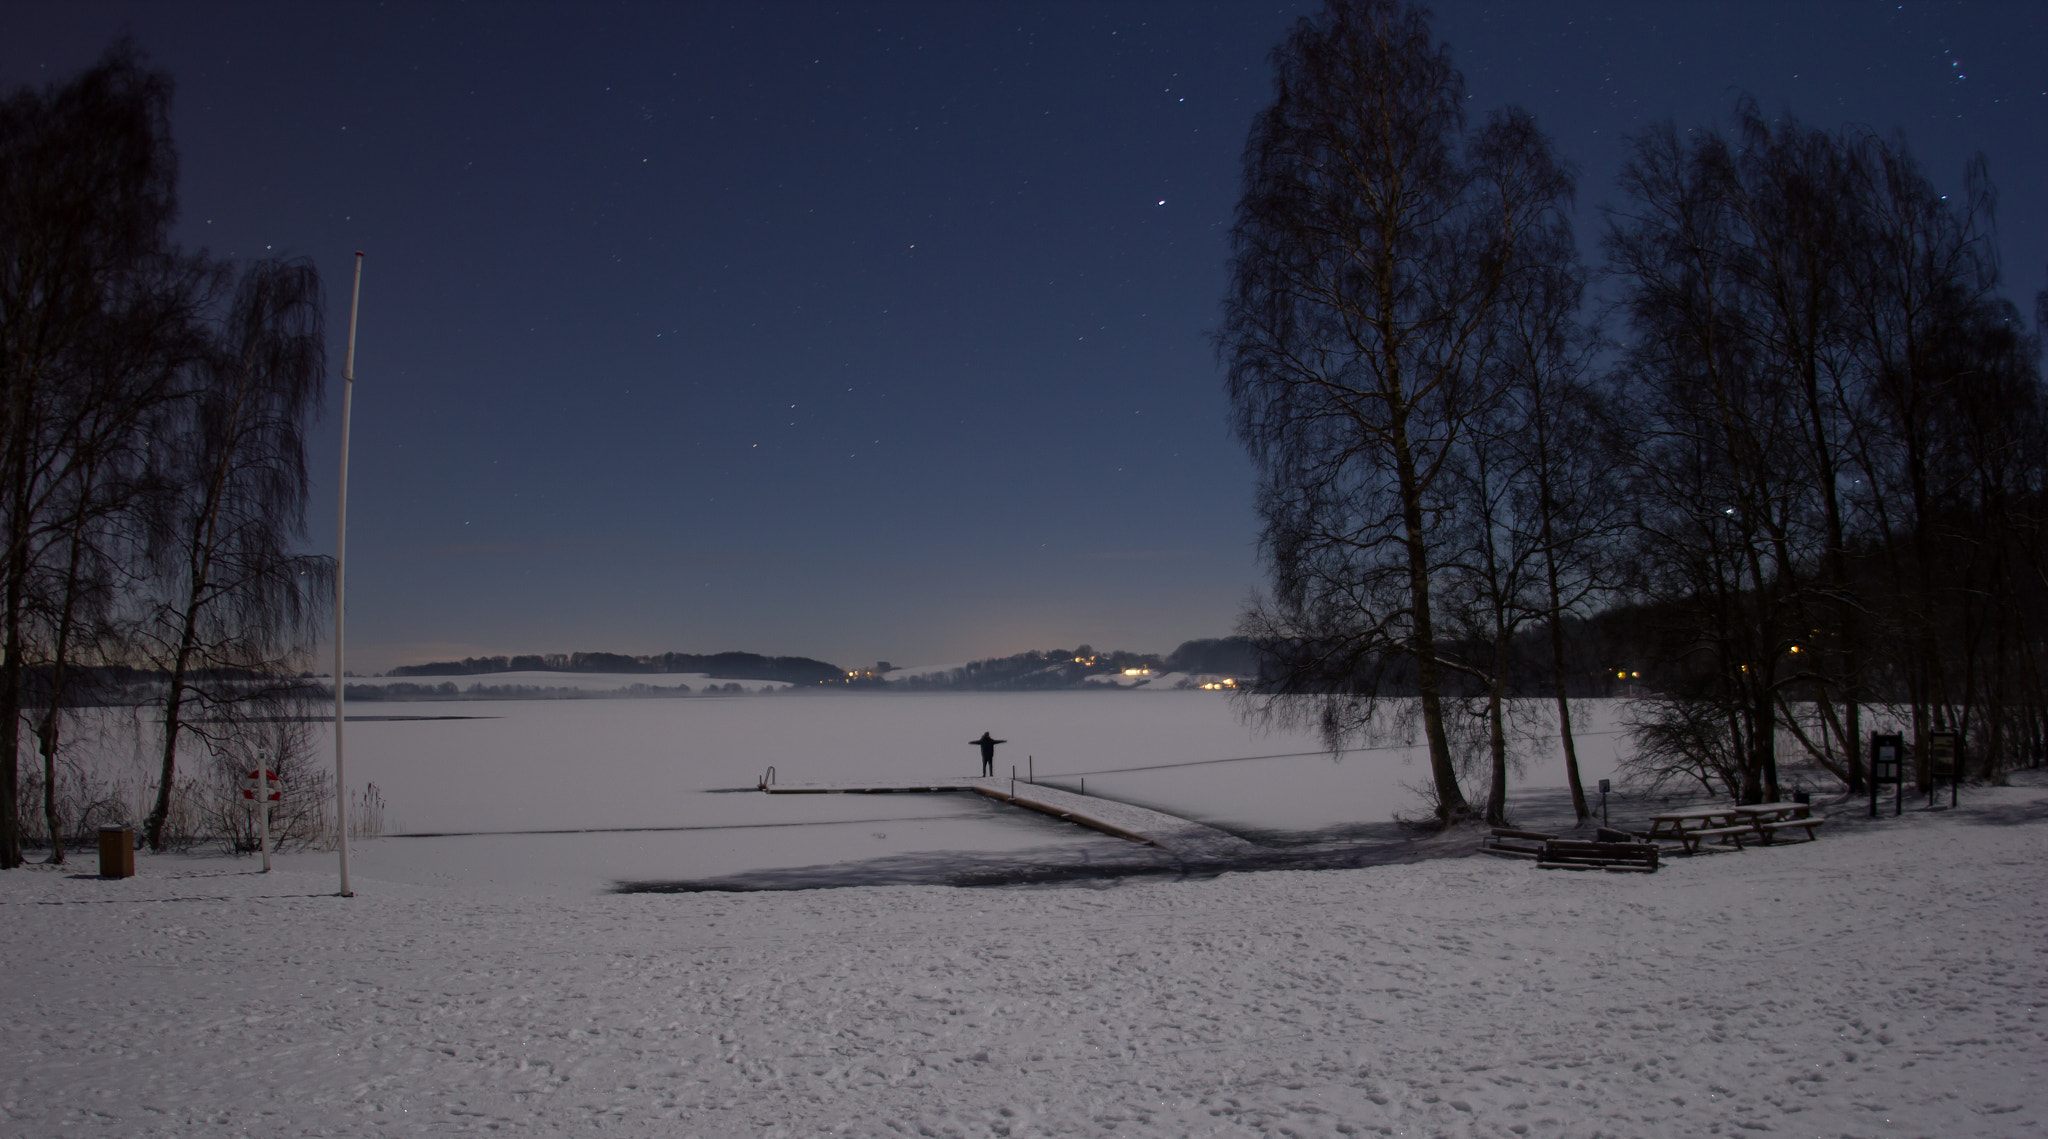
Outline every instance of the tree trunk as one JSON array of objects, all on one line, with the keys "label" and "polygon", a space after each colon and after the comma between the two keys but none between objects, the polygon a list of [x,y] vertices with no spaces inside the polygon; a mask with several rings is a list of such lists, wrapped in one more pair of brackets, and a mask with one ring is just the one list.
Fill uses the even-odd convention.
[{"label": "tree trunk", "polygon": [[1908,424],[1908,473],[1914,513],[1912,540],[1914,567],[1914,598],[1910,608],[1914,625],[1911,649],[1913,660],[1914,775],[1917,790],[1922,794],[1932,790],[1931,760],[1927,749],[1939,670],[1938,651],[1934,634],[1935,611],[1932,566],[1931,504],[1926,459],[1919,423]]},{"label": "tree trunk", "polygon": [[[61,713],[69,681],[69,650],[75,624],[88,492],[81,487],[78,509],[73,515],[62,605],[55,639],[47,708],[37,735],[43,762],[45,819],[51,847],[48,863],[61,865],[65,860],[64,845],[56,792],[56,761],[61,729]],[[93,467],[88,466],[85,482],[90,487]]]},{"label": "tree trunk", "polygon": [[62,822],[57,804],[55,759],[58,742],[59,723],[58,706],[53,695],[51,707],[46,711],[38,738],[42,761],[44,783],[43,804],[46,828],[50,843],[49,864],[60,865],[65,862]]},{"label": "tree trunk", "polygon": [[[168,813],[174,785],[177,741],[182,726],[181,715],[189,663],[196,649],[199,615],[208,586],[216,544],[219,513],[235,451],[231,442],[218,460],[207,482],[201,512],[190,534],[187,563],[189,579],[179,642],[165,699],[164,738],[157,795],[146,829],[151,850],[162,850],[162,832]],[[238,387],[226,439],[237,441],[247,387]],[[342,678],[335,677],[338,692]]]},{"label": "tree trunk", "polygon": [[1471,812],[1459,785],[1443,723],[1440,665],[1436,653],[1432,618],[1428,555],[1422,513],[1421,493],[1406,429],[1405,407],[1395,411],[1392,431],[1403,512],[1414,642],[1412,653],[1416,664],[1418,688],[1436,798],[1436,815],[1445,826],[1462,822]]},{"label": "tree trunk", "polygon": [[1771,686],[1760,677],[1755,705],[1755,722],[1751,741],[1756,753],[1753,763],[1759,779],[1758,792],[1761,798],[1744,798],[1749,802],[1777,802],[1781,799],[1776,760],[1776,698]]},{"label": "tree trunk", "polygon": [[1504,677],[1507,652],[1507,637],[1504,629],[1496,633],[1495,668],[1489,684],[1489,741],[1491,756],[1491,777],[1485,820],[1492,826],[1506,827],[1508,823],[1505,807],[1508,781],[1507,747],[1504,720]]},{"label": "tree trunk", "polygon": [[[196,552],[191,564],[191,581],[164,706],[163,745],[157,794],[146,827],[149,846],[154,852],[162,849],[162,832],[169,812],[176,770],[176,748],[182,724],[181,718],[188,666],[196,645],[198,619],[206,577],[211,565],[210,558]],[[210,504],[203,523],[204,537],[210,541],[214,516]]]},{"label": "tree trunk", "polygon": [[19,392],[26,383],[17,377],[17,397],[13,411],[15,422],[11,440],[12,516],[7,550],[4,606],[0,606],[0,620],[4,620],[5,628],[0,635],[0,700],[0,869],[13,869],[23,864],[18,806],[18,769],[23,671],[21,626],[28,565],[28,440],[23,437],[27,411]]},{"label": "tree trunk", "polygon": [[[1846,702],[1844,710],[1847,782],[1852,793],[1860,794],[1867,789],[1867,774],[1864,762],[1860,708],[1860,703],[1852,691]],[[1854,669],[1860,667],[1860,660],[1852,660],[1850,667]]]},{"label": "tree trunk", "polygon": [[1546,496],[1542,538],[1545,550],[1547,596],[1552,662],[1552,676],[1558,715],[1559,732],[1576,821],[1582,825],[1591,817],[1577,758],[1566,676],[1566,649],[1562,623],[1562,608],[1555,553],[1552,544],[1552,532]]},{"label": "tree trunk", "polygon": [[163,850],[163,831],[170,807],[176,769],[176,748],[181,726],[182,703],[186,688],[187,665],[195,644],[197,603],[196,596],[185,613],[179,648],[175,657],[164,704],[163,741],[159,779],[155,800],[146,825],[146,837],[152,851]]}]

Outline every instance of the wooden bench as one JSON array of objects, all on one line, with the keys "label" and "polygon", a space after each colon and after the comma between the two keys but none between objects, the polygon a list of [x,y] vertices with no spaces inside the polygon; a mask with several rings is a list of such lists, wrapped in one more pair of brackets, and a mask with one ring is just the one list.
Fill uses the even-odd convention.
[{"label": "wooden bench", "polygon": [[1598,869],[1622,871],[1655,872],[1658,867],[1658,847],[1651,842],[1604,842],[1552,839],[1543,843],[1538,859],[1538,868],[1579,870]]},{"label": "wooden bench", "polygon": [[1543,844],[1558,837],[1552,834],[1506,828],[1494,828],[1489,836],[1481,842],[1481,851],[1494,856],[1530,859],[1540,858]]},{"label": "wooden bench", "polygon": [[1757,824],[1741,824],[1680,831],[1674,836],[1684,845],[1687,855],[1695,854],[1702,840],[1710,838],[1726,840],[1732,839],[1738,850],[1742,848],[1743,836],[1760,837]]},{"label": "wooden bench", "polygon": [[1814,830],[1825,823],[1825,817],[1817,816],[1810,816],[1803,818],[1792,818],[1756,823],[1755,828],[1766,842],[1774,840],[1780,830],[1805,827],[1807,834],[1806,841],[1814,841],[1817,837]]}]

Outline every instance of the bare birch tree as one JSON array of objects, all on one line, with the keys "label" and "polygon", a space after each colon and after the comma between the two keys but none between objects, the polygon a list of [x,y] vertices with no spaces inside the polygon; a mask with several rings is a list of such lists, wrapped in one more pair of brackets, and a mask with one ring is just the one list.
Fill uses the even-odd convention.
[{"label": "bare birch tree", "polygon": [[[1568,690],[1564,621],[1586,605],[1608,581],[1604,556],[1617,531],[1616,497],[1608,471],[1612,437],[1597,394],[1588,382],[1596,340],[1579,319],[1585,280],[1571,226],[1561,211],[1530,228],[1518,245],[1516,269],[1493,319],[1485,380],[1499,394],[1470,430],[1457,471],[1466,488],[1463,530],[1471,535],[1461,571],[1468,642],[1488,646],[1465,664],[1486,688],[1491,780],[1486,821],[1503,826],[1508,766],[1509,700],[1529,687],[1533,675],[1512,649],[1523,628],[1539,621],[1549,627],[1551,691],[1560,746],[1578,820],[1589,818],[1579,771]],[[1569,193],[1562,171],[1543,175]]]},{"label": "bare birch tree", "polygon": [[1452,508],[1442,479],[1473,418],[1497,397],[1482,371],[1497,306],[1512,285],[1518,244],[1560,206],[1570,188],[1542,138],[1519,111],[1496,116],[1475,138],[1467,135],[1462,78],[1432,33],[1425,10],[1393,0],[1334,0],[1320,15],[1300,22],[1275,54],[1276,100],[1256,119],[1246,150],[1221,348],[1238,433],[1261,470],[1262,546],[1273,576],[1272,600],[1246,616],[1246,631],[1282,652],[1276,695],[1313,693],[1324,734],[1333,747],[1370,721],[1388,658],[1399,658],[1418,701],[1439,821],[1455,823],[1469,814],[1443,723],[1444,671],[1432,578],[1446,557],[1436,517]]},{"label": "bare birch tree", "polygon": [[[70,644],[83,576],[79,540],[106,506],[102,480],[119,466],[113,454],[162,395],[163,361],[174,356],[199,270],[170,253],[165,236],[174,212],[175,159],[168,139],[169,78],[146,69],[134,48],[123,41],[77,80],[41,92],[22,90],[0,103],[0,525],[5,529],[0,551],[0,869],[21,863],[16,773],[25,694],[36,659],[36,616],[53,616],[60,657]],[[51,556],[67,567],[55,577],[62,600],[49,596]]]},{"label": "bare birch tree", "polygon": [[1787,378],[1761,358],[1749,333],[1752,298],[1738,271],[1744,249],[1735,154],[1717,133],[1681,134],[1669,123],[1637,136],[1623,178],[1627,201],[1611,213],[1607,244],[1610,266],[1622,278],[1632,343],[1627,363],[1646,432],[1635,458],[1632,487],[1643,511],[1638,551],[1650,596],[1669,602],[1669,653],[1685,686],[1677,695],[1707,701],[1723,711],[1743,761],[1737,794],[1747,803],[1777,797],[1776,739],[1787,652],[1799,644],[1812,519],[1796,459],[1804,451]]},{"label": "bare birch tree", "polygon": [[320,406],[325,374],[322,301],[317,271],[303,262],[260,262],[247,268],[217,329],[202,381],[165,444],[177,458],[180,474],[156,546],[165,586],[158,613],[146,632],[156,662],[165,674],[160,779],[146,829],[151,848],[161,849],[176,776],[180,737],[217,731],[208,721],[232,721],[235,707],[250,701],[252,687],[287,685],[317,626],[330,581],[328,560],[293,553],[292,543],[303,536],[306,495],[305,432]]},{"label": "bare birch tree", "polygon": [[1635,718],[1644,762],[1663,765],[1717,722],[1729,737],[1693,769],[1704,782],[1723,776],[1743,799],[1778,797],[1778,736],[1790,735],[1813,763],[1855,789],[1866,780],[1860,762],[1864,705],[1886,704],[1910,725],[1921,788],[1930,783],[1928,733],[1956,729],[1982,741],[1988,770],[2021,741],[2037,740],[2044,695],[2034,661],[2041,582],[2017,569],[2040,561],[2043,458],[2038,344],[1997,291],[1998,274],[1989,239],[1993,198],[1981,159],[1971,164],[1955,202],[1936,190],[1900,139],[1809,129],[1787,115],[1767,120],[1746,100],[1737,113],[1738,146],[1714,132],[1663,126],[1637,136],[1623,180],[1626,201],[1611,213],[1606,251],[1630,327],[1624,370],[1645,430],[1632,458],[1631,490],[1639,504],[1637,597],[1664,622],[1662,690]]}]

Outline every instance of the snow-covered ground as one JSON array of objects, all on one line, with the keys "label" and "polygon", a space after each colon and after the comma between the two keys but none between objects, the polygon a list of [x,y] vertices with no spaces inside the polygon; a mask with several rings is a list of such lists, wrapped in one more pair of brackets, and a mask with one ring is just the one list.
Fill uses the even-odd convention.
[{"label": "snow-covered ground", "polygon": [[[333,854],[292,853],[267,877],[248,859],[142,855],[135,880],[98,881],[89,853],[69,868],[0,873],[0,1136],[514,1132],[641,1135],[863,1134],[1730,1135],[1747,1130],[1834,1136],[2039,1134],[2048,1118],[2048,889],[2048,779],[1966,791],[1963,809],[1872,822],[1835,803],[1820,842],[1674,860],[1654,876],[1556,874],[1473,855],[1477,833],[1416,840],[1390,823],[1427,774],[1403,748],[1322,755],[1311,736],[1252,731],[1222,692],[818,693],[680,700],[442,702],[355,710],[466,719],[371,719],[350,725],[350,780],[380,785],[394,830],[445,834],[357,844],[354,899],[334,899]],[[1206,822],[1274,846],[1278,860],[1363,868],[1192,875],[1160,852],[971,795],[768,796],[747,790],[771,763],[783,782],[921,778],[974,772],[982,729],[1007,739],[998,767]],[[1535,826],[1560,822],[1562,771],[1538,750],[1515,782],[1517,818]],[[1614,707],[1589,705],[1581,747],[1588,783],[1613,771]],[[894,884],[752,893],[609,893],[613,883]],[[1639,822],[1651,803],[1617,795],[1615,823]],[[954,888],[945,881],[1066,883],[1052,887]]]},{"label": "snow-covered ground", "polygon": [[[85,868],[0,873],[0,1132],[10,1136],[497,1134],[703,1135],[1042,1135],[2025,1136],[2048,1124],[2048,895],[2048,787],[2034,774],[2010,788],[1966,790],[1963,809],[1869,822],[1842,805],[1818,842],[1674,860],[1655,875],[1572,874],[1466,855],[1349,870],[1130,880],[1106,888],[970,889],[918,886],[747,894],[506,894],[361,876],[359,897],[339,900],[324,865],[256,875],[249,860],[143,856],[136,879],[100,882]],[[1447,856],[1471,847],[1459,836],[1434,841]]]}]

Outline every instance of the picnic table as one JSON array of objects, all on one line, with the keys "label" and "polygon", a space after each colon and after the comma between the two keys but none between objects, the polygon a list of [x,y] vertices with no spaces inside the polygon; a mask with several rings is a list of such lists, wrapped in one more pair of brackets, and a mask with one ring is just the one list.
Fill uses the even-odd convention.
[{"label": "picnic table", "polygon": [[1808,804],[1792,801],[1777,802],[1749,805],[1738,805],[1728,809],[1740,816],[1755,816],[1761,818],[1786,818],[1803,816],[1811,812]]},{"label": "picnic table", "polygon": [[1777,802],[1736,807],[1737,821],[1753,826],[1762,840],[1767,843],[1776,839],[1779,831],[1798,828],[1806,830],[1808,840],[1814,839],[1816,829],[1825,822],[1824,818],[1813,816],[1807,803],[1796,802]]},{"label": "picnic table", "polygon": [[1781,830],[1804,829],[1809,840],[1814,839],[1816,830],[1826,820],[1811,815],[1809,804],[1795,802],[1776,802],[1765,804],[1692,807],[1653,815],[1650,836],[1653,841],[1669,839],[1680,842],[1688,854],[1695,852],[1700,844],[1710,839],[1726,844],[1731,842],[1740,850],[1745,837],[1768,843],[1776,838]]},{"label": "picnic table", "polygon": [[1710,805],[1683,809],[1651,815],[1651,840],[1676,839],[1705,830],[1727,827],[1736,821],[1736,808],[1731,806],[1714,806]]}]

